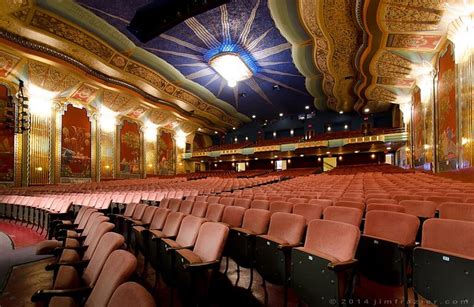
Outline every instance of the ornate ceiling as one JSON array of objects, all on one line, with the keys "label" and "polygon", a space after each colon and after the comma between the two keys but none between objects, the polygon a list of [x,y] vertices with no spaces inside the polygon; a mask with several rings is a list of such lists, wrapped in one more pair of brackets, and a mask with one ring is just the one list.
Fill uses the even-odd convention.
[{"label": "ornate ceiling", "polygon": [[[446,2],[459,2],[463,1],[423,0],[236,0],[187,20],[145,44],[140,43],[126,28],[137,8],[147,4],[150,0],[124,0],[110,1],[88,0],[68,1],[46,0],[0,0],[2,11],[0,19],[0,36],[3,41],[31,49],[41,56],[59,59],[110,85],[122,87],[142,97],[143,102],[126,111],[127,115],[138,116],[145,114],[158,121],[191,121],[195,127],[214,127],[228,129],[248,121],[250,115],[255,114],[260,118],[275,118],[279,112],[287,114],[305,112],[304,106],[313,104],[319,110],[363,112],[366,107],[372,112],[383,112],[413,90],[416,82],[414,72],[417,67],[433,61],[446,40],[446,23],[443,18]],[[242,81],[234,88],[228,87],[224,81],[208,64],[207,55],[227,48],[242,48],[256,64],[255,74],[249,79]],[[81,82],[72,95],[79,98],[86,94],[102,95],[105,101],[116,101],[94,85]],[[15,54],[8,65],[15,65]],[[170,120],[169,113],[178,115]]]}]

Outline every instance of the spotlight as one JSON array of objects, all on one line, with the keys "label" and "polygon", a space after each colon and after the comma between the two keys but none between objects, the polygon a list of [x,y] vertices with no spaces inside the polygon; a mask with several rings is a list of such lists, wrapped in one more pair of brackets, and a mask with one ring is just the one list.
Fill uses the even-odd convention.
[{"label": "spotlight", "polygon": [[310,108],[309,104],[308,106],[307,104],[305,107],[305,110],[309,110]]},{"label": "spotlight", "polygon": [[284,114],[283,113],[279,113],[279,116],[282,117],[283,117]]},{"label": "spotlight", "polygon": [[255,119],[256,117],[256,115],[252,115],[252,118]]},{"label": "spotlight", "polygon": [[279,91],[280,90],[280,86],[276,84],[274,85],[273,86],[273,90]]}]

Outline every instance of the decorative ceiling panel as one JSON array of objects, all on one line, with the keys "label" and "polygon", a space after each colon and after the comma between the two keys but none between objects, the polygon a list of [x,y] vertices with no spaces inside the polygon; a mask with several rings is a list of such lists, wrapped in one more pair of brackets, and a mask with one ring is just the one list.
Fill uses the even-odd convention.
[{"label": "decorative ceiling panel", "polygon": [[[313,98],[306,89],[305,80],[293,63],[291,46],[280,33],[273,21],[268,8],[267,0],[241,0],[231,2],[186,20],[147,43],[141,45],[141,47],[169,63],[183,74],[185,78],[202,86],[216,97],[228,103],[238,111],[249,116],[256,114],[260,119],[278,117],[278,113],[296,113],[305,111],[305,106],[313,103]],[[114,26],[131,40],[136,42],[135,38],[126,28],[133,16],[134,10],[150,1],[116,1],[112,4],[106,1],[94,0],[80,0],[79,3]],[[237,53],[245,57],[253,72],[252,78],[241,81],[232,89],[227,83],[209,64],[210,58],[225,52]],[[111,60],[111,64],[123,67],[125,59]],[[217,116],[218,109],[206,106],[205,110]],[[177,91],[177,97],[189,96],[191,94]],[[204,106],[195,101],[194,105],[203,111]],[[153,84],[161,85],[153,81]]]},{"label": "decorative ceiling panel", "polygon": [[356,92],[360,99],[356,107],[358,110],[369,107],[371,111],[380,111],[386,109],[388,103],[396,102],[398,96],[414,89],[415,81],[412,72],[415,67],[427,61],[430,62],[434,56],[440,49],[446,38],[446,30],[442,19],[446,0],[389,0],[385,1],[371,0],[358,0],[357,9],[360,13],[368,39],[365,49],[360,53],[357,61],[360,74],[360,81],[356,86]]},{"label": "decorative ceiling panel", "polygon": [[353,0],[326,0],[322,1],[306,0],[299,0],[299,6],[303,21],[306,27],[313,37],[314,41],[314,60],[316,65],[323,75],[323,87],[324,93],[328,96],[327,103],[328,107],[337,111],[352,111],[356,98],[354,91],[356,72],[354,68],[354,56],[361,44],[362,39],[355,22]]}]

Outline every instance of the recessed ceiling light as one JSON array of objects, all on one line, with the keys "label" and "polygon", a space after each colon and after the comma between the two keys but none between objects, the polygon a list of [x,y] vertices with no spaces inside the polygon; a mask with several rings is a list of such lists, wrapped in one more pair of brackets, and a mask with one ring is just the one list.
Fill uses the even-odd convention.
[{"label": "recessed ceiling light", "polygon": [[276,156],[275,154],[274,158],[278,158],[277,154]]},{"label": "recessed ceiling light", "polygon": [[353,152],[356,153],[356,154],[360,152],[361,151],[357,150]]},{"label": "recessed ceiling light", "polygon": [[279,116],[282,117],[283,117],[284,114],[283,113],[279,113]]},{"label": "recessed ceiling light", "polygon": [[223,78],[227,81],[229,87],[235,87],[238,81],[249,79],[253,75],[252,71],[238,54],[230,53],[221,53],[210,59],[209,63],[212,68]]},{"label": "recessed ceiling light", "polygon": [[311,106],[307,105],[305,107],[306,110],[310,109],[310,107]]},{"label": "recessed ceiling light", "polygon": [[258,160],[258,157],[255,157],[254,160]]},{"label": "recessed ceiling light", "polygon": [[391,150],[391,147],[387,147],[386,150],[389,151]]},{"label": "recessed ceiling light", "polygon": [[332,153],[329,151],[327,151],[326,154],[328,154],[328,155]]},{"label": "recessed ceiling light", "polygon": [[321,158],[319,156],[317,160],[320,161],[321,161]]},{"label": "recessed ceiling light", "polygon": [[204,160],[199,161],[202,163],[204,163]]},{"label": "recessed ceiling light", "polygon": [[252,115],[252,118],[255,119],[256,117],[256,115]]},{"label": "recessed ceiling light", "polygon": [[216,131],[214,131],[214,134],[218,134],[218,132]]},{"label": "recessed ceiling light", "polygon": [[300,154],[300,157],[304,157],[304,154]]},{"label": "recessed ceiling light", "polygon": [[365,113],[369,113],[370,112],[370,108],[365,108],[364,111]]},{"label": "recessed ceiling light", "polygon": [[219,160],[219,162],[222,162],[222,160]]},{"label": "recessed ceiling light", "polygon": [[236,127],[231,128],[234,130],[236,130]]},{"label": "recessed ceiling light", "polygon": [[344,129],[348,129],[348,125],[346,123],[344,126]]},{"label": "recessed ceiling light", "polygon": [[339,110],[339,114],[343,114],[344,113],[342,109],[340,112]]}]

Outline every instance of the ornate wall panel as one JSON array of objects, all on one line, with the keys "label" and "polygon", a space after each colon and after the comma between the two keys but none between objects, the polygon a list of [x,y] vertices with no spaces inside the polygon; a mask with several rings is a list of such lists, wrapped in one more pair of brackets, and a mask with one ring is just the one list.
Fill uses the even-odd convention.
[{"label": "ornate wall panel", "polygon": [[451,44],[448,44],[446,49],[441,56],[438,63],[439,67],[437,88],[438,88],[437,106],[438,112],[438,156],[439,170],[441,171],[455,169],[457,165],[457,117],[455,67],[454,52]]},{"label": "ornate wall panel", "polygon": [[121,175],[140,174],[141,165],[140,154],[140,128],[138,124],[130,122],[125,120],[120,130],[120,171]]},{"label": "ornate wall panel", "polygon": [[412,110],[413,118],[413,126],[417,128],[413,132],[413,146],[414,150],[413,154],[414,160],[414,165],[417,166],[423,165],[425,163],[424,146],[425,142],[424,135],[425,131],[424,130],[424,112],[423,107],[421,101],[421,94],[419,89],[413,92],[413,112]]},{"label": "ornate wall panel", "polygon": [[145,173],[148,175],[157,173],[158,166],[157,159],[157,139],[153,140],[155,141],[145,140],[145,169],[146,167]]},{"label": "ornate wall panel", "polygon": [[61,152],[61,177],[87,178],[91,178],[91,124],[86,109],[77,108],[72,105],[68,105],[62,119]]},{"label": "ornate wall panel", "polygon": [[45,114],[45,116],[31,115],[31,126],[29,138],[29,184],[47,184],[51,182],[51,171],[52,167],[51,154],[52,150],[51,145],[51,113],[49,114]]},{"label": "ornate wall panel", "polygon": [[159,174],[164,175],[173,174],[175,170],[175,145],[172,133],[162,130],[159,137],[158,142],[158,154]]},{"label": "ornate wall panel", "polygon": [[0,85],[0,181],[14,181],[14,129],[7,127],[6,118],[6,110],[8,99],[8,88],[4,85]]},{"label": "ornate wall panel", "polygon": [[99,133],[100,133],[99,140],[100,155],[99,159],[100,163],[100,179],[113,179],[115,175],[115,131],[110,132],[102,130],[103,129],[98,129]]}]

